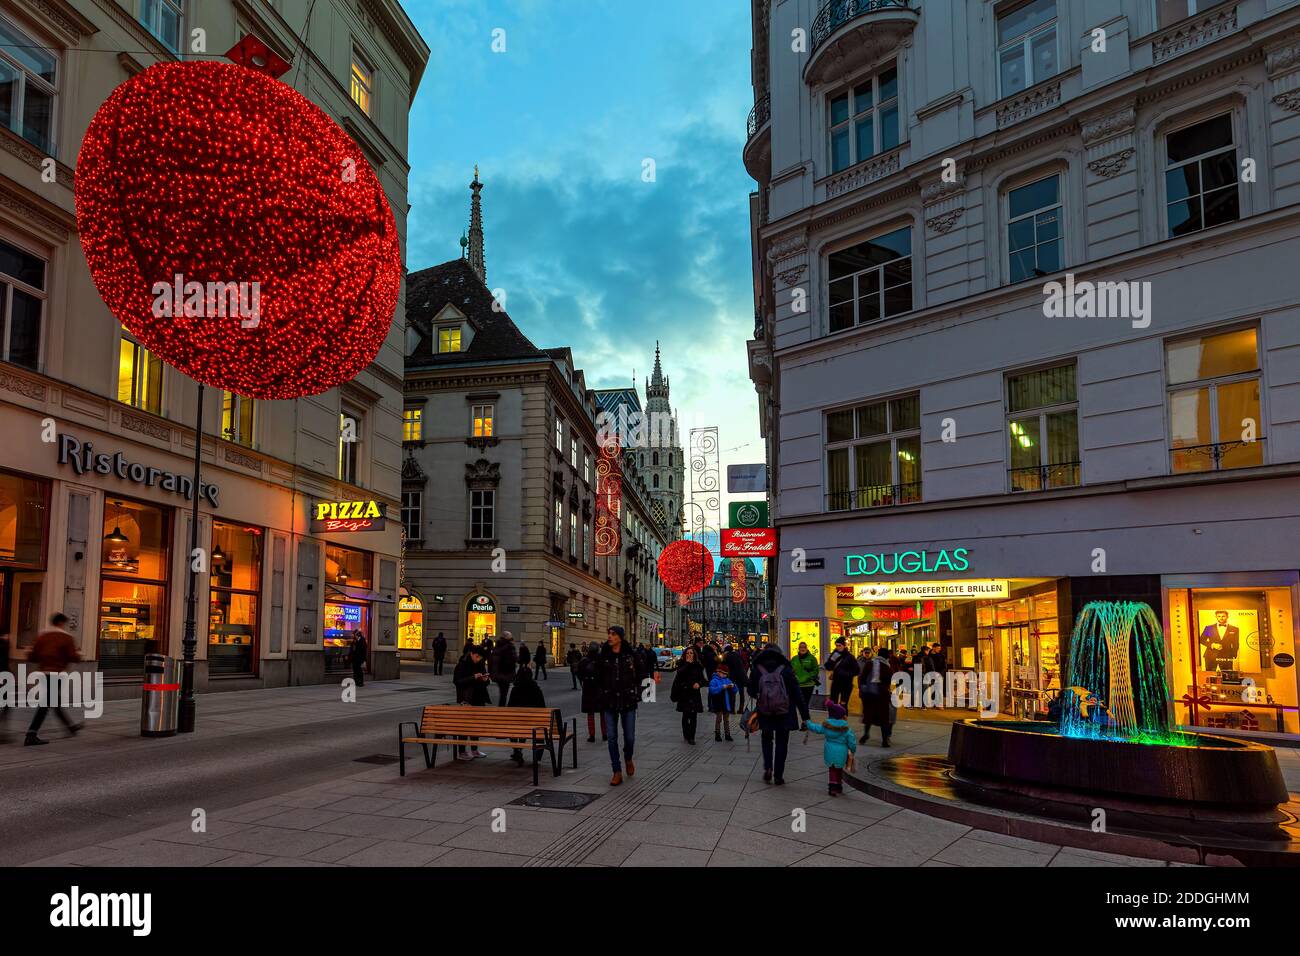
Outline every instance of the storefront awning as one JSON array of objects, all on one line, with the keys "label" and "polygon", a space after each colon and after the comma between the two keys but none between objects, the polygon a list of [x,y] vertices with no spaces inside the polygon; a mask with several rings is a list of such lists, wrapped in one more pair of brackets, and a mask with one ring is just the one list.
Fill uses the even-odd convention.
[{"label": "storefront awning", "polygon": [[384,593],[353,587],[326,582],[327,598],[331,595],[352,602],[362,602],[392,604],[396,603],[395,596],[391,593]]}]

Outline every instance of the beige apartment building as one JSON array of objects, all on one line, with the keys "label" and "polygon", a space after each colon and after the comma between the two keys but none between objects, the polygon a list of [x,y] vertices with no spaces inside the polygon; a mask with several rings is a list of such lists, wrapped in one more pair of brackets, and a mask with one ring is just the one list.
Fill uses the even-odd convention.
[{"label": "beige apartment building", "polygon": [[[5,0],[0,2],[0,104],[0,463],[0,621],[21,660],[51,612],[68,613],[85,665],[105,673],[112,696],[132,693],[146,652],[181,655],[190,531],[197,385],[132,341],[103,304],[86,267],[75,225],[73,179],[80,141],[95,111],[116,86],[157,61],[217,58],[250,32],[294,66],[282,77],[332,116],[363,148],[386,192],[404,248],[406,242],[408,113],[430,51],[396,0]],[[197,688],[211,690],[323,682],[346,662],[345,633],[358,628],[369,635],[375,676],[396,675],[404,303],[400,298],[394,324],[375,362],[347,386],[299,401],[257,402],[206,389],[198,539],[211,553],[210,572],[199,576]],[[330,534],[311,530],[316,502],[371,501],[391,519],[374,530]],[[359,440],[341,443],[345,428]]]}]

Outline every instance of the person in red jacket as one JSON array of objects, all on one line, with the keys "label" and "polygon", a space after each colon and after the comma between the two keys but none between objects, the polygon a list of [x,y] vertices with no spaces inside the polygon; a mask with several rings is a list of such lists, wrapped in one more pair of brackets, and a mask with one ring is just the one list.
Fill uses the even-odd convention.
[{"label": "person in red jacket", "polygon": [[[65,671],[69,665],[81,660],[74,639],[65,628],[68,618],[63,613],[57,613],[52,616],[49,629],[42,631],[36,638],[29,656],[29,664],[43,673],[53,675]],[[56,681],[48,682],[46,703],[37,709],[24,741],[25,745],[43,745],[49,742],[38,737],[38,732],[53,704],[53,710],[72,736],[82,729],[82,724],[72,722],[58,703]]]}]

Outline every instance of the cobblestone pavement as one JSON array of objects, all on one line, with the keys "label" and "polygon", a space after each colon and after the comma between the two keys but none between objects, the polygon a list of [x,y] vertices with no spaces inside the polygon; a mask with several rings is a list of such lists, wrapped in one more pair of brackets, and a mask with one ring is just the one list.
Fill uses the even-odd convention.
[{"label": "cobblestone pavement", "polygon": [[[307,687],[208,695],[200,698],[199,734],[147,741],[136,736],[136,705],[115,701],[83,735],[41,748],[0,747],[0,864],[88,866],[748,866],[1163,866],[1158,862],[1063,847],[994,834],[898,808],[856,792],[829,798],[819,738],[793,733],[785,787],[764,784],[758,741],[714,742],[711,722],[701,718],[698,746],[686,745],[664,682],[659,702],[642,705],[638,715],[637,775],[612,789],[605,745],[587,743],[580,714],[579,769],[568,766],[558,779],[544,766],[540,788],[594,795],[581,810],[533,809],[511,803],[533,791],[530,768],[517,768],[503,749],[474,762],[453,762],[442,753],[431,771],[413,749],[404,779],[395,764],[359,761],[395,756],[397,720],[417,718],[419,705],[451,700],[450,676],[436,677],[417,664],[399,681],[366,684],[355,704],[342,704],[337,687]],[[946,749],[947,723],[913,718],[896,727],[895,752],[938,753]],[[566,670],[543,683],[549,705],[577,715],[577,699]],[[195,808],[207,815],[203,833],[191,827]],[[1294,752],[1282,754],[1292,781],[1297,767]],[[873,742],[859,751],[868,760],[880,752]]]}]

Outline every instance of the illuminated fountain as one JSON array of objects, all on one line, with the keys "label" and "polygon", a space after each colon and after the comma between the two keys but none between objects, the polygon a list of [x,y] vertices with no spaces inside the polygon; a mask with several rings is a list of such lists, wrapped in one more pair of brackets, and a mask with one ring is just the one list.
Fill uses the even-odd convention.
[{"label": "illuminated fountain", "polygon": [[1273,748],[1233,738],[1183,732],[1172,729],[1163,636],[1152,608],[1137,602],[1091,602],[1083,608],[1073,629],[1060,723],[971,719],[954,723],[948,752],[954,779],[978,789],[1038,800],[1086,805],[1104,795],[1108,806],[1122,805],[1139,813],[1168,817],[1228,819],[1265,822],[1276,818],[1277,807],[1290,799]]}]

